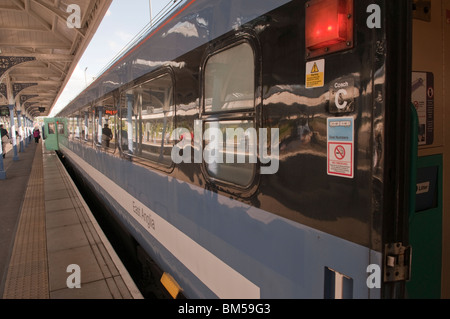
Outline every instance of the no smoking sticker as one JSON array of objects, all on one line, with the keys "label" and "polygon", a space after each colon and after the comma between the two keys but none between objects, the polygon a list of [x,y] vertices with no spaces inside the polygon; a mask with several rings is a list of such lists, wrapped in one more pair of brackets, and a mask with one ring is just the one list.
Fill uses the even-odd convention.
[{"label": "no smoking sticker", "polygon": [[329,147],[328,154],[329,152],[328,163],[328,174],[331,175],[344,177],[353,178],[353,160],[352,156],[353,150],[353,144],[337,143],[329,143]]},{"label": "no smoking sticker", "polygon": [[327,122],[328,128],[327,149],[327,171],[328,175],[346,178],[354,178],[354,122],[353,118],[329,118]]},{"label": "no smoking sticker", "polygon": [[338,145],[335,149],[335,157],[339,160],[343,160],[345,158],[346,152],[344,146],[340,145]]}]

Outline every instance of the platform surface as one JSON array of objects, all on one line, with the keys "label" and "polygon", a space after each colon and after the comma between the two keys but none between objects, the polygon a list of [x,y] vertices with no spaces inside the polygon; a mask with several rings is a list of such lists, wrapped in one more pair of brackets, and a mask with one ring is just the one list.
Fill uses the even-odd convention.
[{"label": "platform surface", "polygon": [[[55,152],[48,151],[40,144],[28,147],[27,152],[35,151],[30,174],[21,206],[19,219],[4,283],[3,299],[139,299],[143,298],[135,284],[102,231]],[[7,172],[8,183],[14,183],[8,173],[13,167],[12,165]]]}]

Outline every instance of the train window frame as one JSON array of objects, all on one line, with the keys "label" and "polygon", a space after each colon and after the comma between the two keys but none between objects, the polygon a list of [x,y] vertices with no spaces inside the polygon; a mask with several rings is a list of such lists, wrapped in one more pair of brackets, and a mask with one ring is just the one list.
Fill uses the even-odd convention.
[{"label": "train window frame", "polygon": [[[173,171],[175,164],[169,155],[170,160],[171,161],[156,161],[151,158],[134,154],[124,149],[124,144],[128,145],[128,135],[127,138],[127,144],[122,142],[126,139],[123,135],[124,130],[124,126],[128,125],[127,120],[126,121],[128,115],[127,94],[143,86],[162,79],[162,78],[167,77],[171,85],[168,96],[171,102],[169,113],[172,113],[165,118],[170,120],[169,127],[171,126],[173,131],[176,125],[175,80],[173,70],[169,67],[164,67],[164,68],[156,70],[138,79],[128,86],[123,88],[119,95],[117,104],[118,106],[117,120],[118,136],[118,148],[122,157],[126,158],[132,161],[164,172],[169,174]],[[142,126],[142,105],[133,104],[133,109],[140,106],[141,116],[138,120]],[[171,141],[168,154],[170,154],[172,149],[175,145],[175,141]],[[143,140],[146,135],[139,135],[139,140],[141,140],[141,150],[143,145]],[[132,124],[133,130],[136,126],[136,121],[132,119]],[[136,142],[133,135],[133,144],[139,142],[136,136]],[[167,132],[170,139],[172,131],[168,130]],[[166,146],[165,143],[161,141],[162,145]]]},{"label": "train window frame", "polygon": [[[202,122],[202,132],[205,132],[206,125],[212,122],[221,123],[230,123],[241,120],[251,120],[253,123],[253,128],[257,131],[261,124],[262,88],[262,81],[261,72],[262,66],[261,51],[257,37],[251,31],[243,30],[238,35],[234,34],[228,37],[211,44],[204,56],[201,66],[200,79],[201,90],[200,105],[200,118]],[[233,108],[211,112],[205,108],[206,90],[205,88],[207,79],[206,74],[207,64],[211,57],[223,53],[242,45],[248,45],[253,54],[253,108]],[[235,181],[218,176],[213,176],[209,173],[208,166],[203,156],[201,169],[209,188],[242,197],[251,197],[255,192],[260,179],[260,162],[253,163],[253,171],[248,179],[249,182],[244,185],[235,182]],[[202,136],[202,149],[205,150],[205,142]],[[258,147],[256,155],[258,158]],[[234,157],[237,154],[235,150]]]}]

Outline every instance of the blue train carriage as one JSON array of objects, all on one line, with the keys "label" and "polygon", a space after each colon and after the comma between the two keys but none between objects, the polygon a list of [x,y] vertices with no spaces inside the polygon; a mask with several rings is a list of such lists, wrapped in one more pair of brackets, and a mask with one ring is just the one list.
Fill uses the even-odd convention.
[{"label": "blue train carriage", "polygon": [[[60,145],[60,150],[82,178],[135,240],[139,251],[144,251],[170,280],[187,298],[400,298],[408,296],[406,282],[411,280],[410,210],[414,209],[416,140],[411,103],[412,1],[294,0],[190,0],[178,2],[175,10],[112,64],[105,72],[58,115],[68,119],[73,132]],[[418,270],[415,279],[427,272]]]},{"label": "blue train carriage", "polygon": [[59,140],[67,138],[69,133],[69,129],[67,125],[67,119],[63,118],[44,118],[44,124],[42,128],[42,137],[44,141],[47,150],[55,151],[59,151]]}]

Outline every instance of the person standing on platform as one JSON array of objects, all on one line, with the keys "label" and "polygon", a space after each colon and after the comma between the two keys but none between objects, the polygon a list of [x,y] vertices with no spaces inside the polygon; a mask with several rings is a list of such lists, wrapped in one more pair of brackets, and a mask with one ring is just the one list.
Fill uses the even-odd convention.
[{"label": "person standing on platform", "polygon": [[103,146],[109,147],[110,145],[110,140],[112,139],[113,135],[111,130],[108,126],[108,124],[104,124],[104,128],[102,130],[102,142]]},{"label": "person standing on platform", "polygon": [[9,141],[9,137],[8,132],[5,128],[4,130],[3,124],[0,124],[1,141],[2,147],[2,155],[4,159],[6,155],[6,145]]},{"label": "person standing on platform", "polygon": [[40,132],[38,128],[35,128],[33,135],[35,139],[35,143],[39,143],[40,136]]}]

